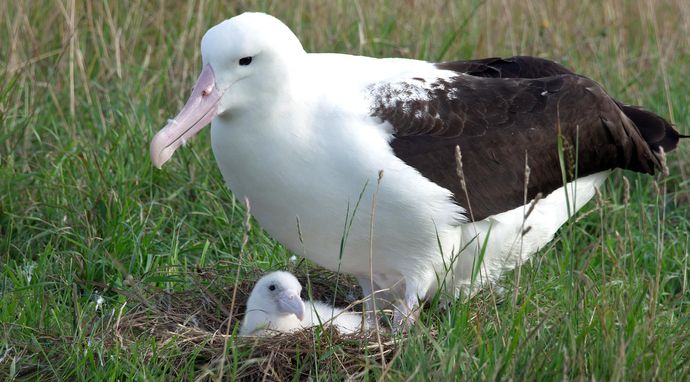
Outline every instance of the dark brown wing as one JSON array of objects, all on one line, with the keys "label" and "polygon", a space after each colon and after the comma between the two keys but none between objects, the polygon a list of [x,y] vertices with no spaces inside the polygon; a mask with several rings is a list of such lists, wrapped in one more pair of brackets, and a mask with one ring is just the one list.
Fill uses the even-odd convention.
[{"label": "dark brown wing", "polygon": [[538,78],[547,77],[564,74],[576,74],[564,66],[553,61],[541,58],[528,56],[517,56],[508,58],[490,58],[462,61],[456,61],[440,63],[436,65],[439,69],[449,70],[479,77],[506,78]]},{"label": "dark brown wing", "polygon": [[[440,63],[436,65],[439,69],[450,70],[479,77],[500,78],[539,78],[575,73],[559,63],[546,59],[529,56],[516,56],[507,58],[489,58],[473,60]],[[639,106],[628,105],[615,101],[626,116],[633,121],[645,140],[654,151],[659,152],[659,147],[663,147],[666,152],[673,150],[677,145],[680,138],[687,138],[681,135],[667,121],[655,114]]]},{"label": "dark brown wing", "polygon": [[[456,202],[465,208],[469,206],[457,176],[454,154],[456,145],[461,147],[465,177],[474,221],[524,204],[525,154],[531,169],[527,199],[533,199],[537,193],[547,194],[564,184],[559,163],[558,136],[560,130],[566,159],[568,180],[617,167],[652,174],[659,162],[635,124],[626,116],[617,103],[594,82],[584,77],[566,73],[543,78],[505,78],[481,77],[459,73],[456,77],[426,86],[428,96],[423,100],[407,100],[397,101],[384,91],[385,96],[375,102],[371,114],[393,124],[395,139],[390,143],[396,155],[429,179],[454,193]],[[475,73],[495,70],[495,64],[470,62]],[[567,69],[546,65],[542,72],[534,71],[532,75]],[[526,75],[523,69],[505,71],[517,75]],[[485,69],[476,69],[483,64]]]},{"label": "dark brown wing", "polygon": [[[496,78],[540,78],[575,73],[559,63],[546,59],[529,56],[516,56],[507,58],[490,58],[462,61],[445,62],[435,65],[440,69],[450,70],[479,77]],[[677,145],[680,138],[687,138],[677,132],[671,124],[659,116],[639,106],[629,105],[616,101],[619,107],[627,117],[631,119],[653,151],[659,152],[659,147],[663,147],[666,152],[672,151]]]}]

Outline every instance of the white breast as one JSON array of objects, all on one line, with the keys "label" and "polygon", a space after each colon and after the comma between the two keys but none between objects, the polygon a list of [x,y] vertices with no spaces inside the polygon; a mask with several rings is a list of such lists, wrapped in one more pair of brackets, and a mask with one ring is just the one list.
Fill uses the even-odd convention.
[{"label": "white breast", "polygon": [[[227,122],[217,117],[212,124],[213,151],[224,178],[237,197],[249,199],[252,212],[263,228],[291,250],[329,269],[360,276],[368,276],[370,243],[373,247],[375,273],[384,274],[387,281],[381,279],[379,284],[394,284],[406,275],[420,275],[427,279],[433,279],[434,269],[442,267],[443,262],[435,238],[437,230],[446,230],[461,217],[462,209],[453,203],[449,192],[426,179],[394,155],[388,143],[390,136],[384,125],[369,117],[366,104],[357,105],[356,99],[362,100],[361,90],[352,85],[337,93],[323,93],[323,86],[306,86],[297,103],[286,109],[293,111],[288,118],[281,114],[257,117]],[[374,241],[370,240],[371,208],[380,169],[383,174],[375,208]],[[344,251],[340,253],[341,239],[346,236]],[[286,106],[295,100],[284,100]]]}]

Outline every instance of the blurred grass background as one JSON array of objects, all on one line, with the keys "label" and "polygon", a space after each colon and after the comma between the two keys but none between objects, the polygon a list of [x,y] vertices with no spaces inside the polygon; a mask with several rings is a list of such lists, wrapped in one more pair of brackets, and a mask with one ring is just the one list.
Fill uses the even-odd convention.
[{"label": "blurred grass background", "polygon": [[[111,327],[132,308],[133,295],[149,296],[156,291],[182,291],[196,288],[198,269],[216,269],[220,284],[233,282],[243,238],[243,210],[226,189],[212,157],[207,131],[178,153],[163,171],[154,170],[147,155],[150,138],[182,106],[200,69],[199,40],[208,27],[246,10],[264,11],[281,19],[297,34],[308,51],[414,58],[436,61],[494,56],[533,55],[553,59],[601,83],[616,99],[643,106],[669,118],[684,134],[690,134],[690,3],[684,0],[608,1],[291,1],[55,1],[0,1],[0,377],[69,380],[203,378],[219,376],[221,369],[192,352],[160,343],[155,336],[142,335],[128,346],[113,346]],[[511,273],[503,282],[509,302],[490,295],[444,309],[428,309],[417,328],[397,348],[387,368],[373,360],[354,375],[334,364],[297,373],[296,377],[334,378],[505,379],[690,380],[690,339],[688,273],[690,197],[690,145],[686,142],[668,158],[671,176],[663,179],[618,172],[608,181],[601,200],[593,203],[522,271],[519,286]],[[244,263],[266,270],[293,267],[288,252],[255,227],[249,234]],[[222,371],[224,377],[237,376],[245,354],[231,343],[226,351],[234,366]],[[629,196],[625,190],[623,176],[632,183]]]}]

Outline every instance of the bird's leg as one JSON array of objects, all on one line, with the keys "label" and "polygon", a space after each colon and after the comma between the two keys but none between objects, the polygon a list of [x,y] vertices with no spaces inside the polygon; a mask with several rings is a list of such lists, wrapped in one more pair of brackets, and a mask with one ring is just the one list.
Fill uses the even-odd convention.
[{"label": "bird's leg", "polygon": [[357,277],[357,281],[358,281],[362,289],[363,296],[364,302],[364,308],[366,315],[367,320],[372,322],[375,317],[375,309],[374,298],[372,287],[372,282],[369,278],[365,277]]},{"label": "bird's leg", "polygon": [[396,333],[406,332],[415,322],[419,314],[419,304],[417,294],[408,294],[407,292],[405,298],[400,303],[396,305],[393,317],[393,331]]},{"label": "bird's leg", "polygon": [[419,301],[427,297],[433,277],[424,277],[413,281],[408,278],[405,281],[405,291],[403,300],[396,304],[393,319],[392,328],[395,333],[400,333],[410,329],[415,322],[419,315],[420,311]]}]

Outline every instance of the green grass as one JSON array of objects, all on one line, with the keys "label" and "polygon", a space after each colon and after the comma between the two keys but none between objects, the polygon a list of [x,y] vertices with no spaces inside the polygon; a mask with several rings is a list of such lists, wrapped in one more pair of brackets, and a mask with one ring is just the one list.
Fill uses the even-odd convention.
[{"label": "green grass", "polygon": [[[603,84],[615,98],[644,106],[670,118],[686,135],[690,124],[690,6],[682,0],[636,2],[480,1],[423,3],[382,1],[370,2],[175,1],[81,2],[68,1],[0,2],[0,377],[57,380],[188,379],[238,376],[250,352],[231,339],[225,352],[208,353],[209,346],[162,342],[144,330],[124,345],[114,337],[116,323],[163,292],[199,290],[200,270],[214,270],[217,276],[206,286],[215,291],[234,284],[239,254],[243,253],[241,274],[249,279],[251,269],[291,269],[290,254],[255,226],[245,238],[243,208],[225,188],[210,151],[208,131],[199,135],[191,146],[180,150],[162,172],[153,168],[148,157],[148,143],[155,132],[179,109],[200,69],[199,41],[206,28],[243,10],[264,10],[282,19],[298,34],[307,50],[435,60],[517,54],[537,55],[555,59]],[[607,183],[599,203],[592,202],[525,266],[502,280],[504,295],[488,292],[445,309],[431,305],[405,341],[395,346],[385,369],[372,357],[364,366],[362,378],[417,379],[585,380],[690,380],[690,295],[688,284],[690,193],[690,142],[667,158],[672,176],[662,179],[617,171]],[[345,379],[348,375],[331,359],[322,363],[305,358],[314,379]],[[631,183],[629,196],[624,192],[623,176]]]}]

